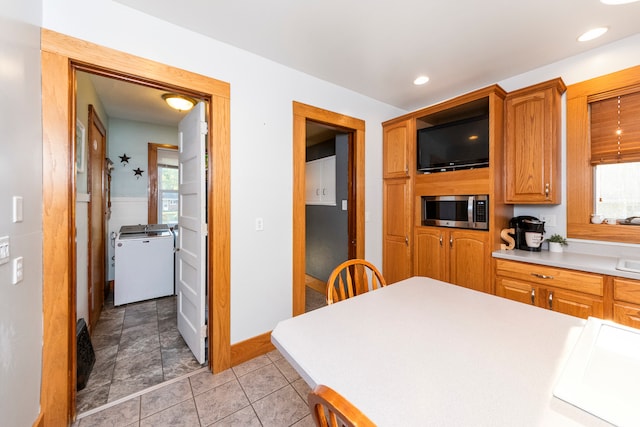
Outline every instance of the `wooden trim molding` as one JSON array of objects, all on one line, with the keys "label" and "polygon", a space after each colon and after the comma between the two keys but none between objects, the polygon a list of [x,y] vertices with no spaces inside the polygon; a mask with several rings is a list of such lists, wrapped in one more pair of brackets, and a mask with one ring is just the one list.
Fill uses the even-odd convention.
[{"label": "wooden trim molding", "polygon": [[593,179],[593,169],[590,164],[589,113],[588,99],[609,92],[640,84],[640,65],[572,85],[567,88],[566,96],[567,130],[567,236],[572,238],[629,243],[640,243],[640,227],[632,227],[621,225],[614,225],[590,224],[590,216],[594,208]]},{"label": "wooden trim molding", "polygon": [[43,350],[41,397],[41,408],[45,425],[68,425],[74,416],[75,298],[75,256],[74,237],[75,211],[74,150],[71,130],[75,128],[75,96],[73,80],[76,70],[83,70],[153,87],[174,90],[209,101],[208,117],[209,125],[208,146],[209,158],[208,195],[210,208],[208,212],[209,234],[218,237],[208,242],[209,282],[209,365],[214,373],[231,367],[230,340],[230,88],[228,83],[80,40],[42,28],[41,36],[42,66],[43,168]]},{"label": "wooden trim molding", "polygon": [[275,346],[271,342],[271,330],[269,332],[259,335],[238,343],[231,345],[231,366],[236,366],[242,363],[269,352],[275,350]]},{"label": "wooden trim molding", "polygon": [[158,169],[157,165],[158,149],[164,149],[177,150],[178,146],[167,144],[160,144],[149,142],[148,145],[148,178],[149,182],[148,189],[148,224],[158,224]]},{"label": "wooden trim molding", "polygon": [[306,121],[309,120],[343,129],[353,134],[351,141],[356,145],[353,149],[355,171],[351,185],[355,192],[355,228],[356,244],[355,253],[357,258],[364,258],[364,193],[365,143],[365,121],[293,101],[293,108],[293,253],[293,295],[292,310],[294,316],[305,313],[305,230],[306,226],[305,215],[305,168],[306,146]]}]

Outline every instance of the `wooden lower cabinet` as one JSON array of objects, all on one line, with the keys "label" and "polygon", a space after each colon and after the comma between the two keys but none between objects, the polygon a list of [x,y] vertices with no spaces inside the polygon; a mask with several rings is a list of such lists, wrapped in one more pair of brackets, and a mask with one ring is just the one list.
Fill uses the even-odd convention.
[{"label": "wooden lower cabinet", "polygon": [[483,292],[491,293],[490,270],[490,248],[489,233],[481,231],[451,229],[436,227],[417,227],[415,235],[414,274],[433,278]]},{"label": "wooden lower cabinet", "polygon": [[614,289],[613,294],[614,301],[613,306],[613,320],[618,323],[637,328],[640,328],[640,281],[631,279],[613,278],[613,285]]},{"label": "wooden lower cabinet", "polygon": [[496,260],[496,270],[495,295],[577,317],[586,318],[590,316],[604,318],[604,278],[600,275],[532,264],[501,260]]},{"label": "wooden lower cabinet", "polygon": [[411,259],[412,252],[410,237],[412,227],[411,216],[411,180],[404,179],[385,179],[383,185],[384,208],[383,213],[383,260],[382,273],[389,284],[411,277],[412,264]]}]

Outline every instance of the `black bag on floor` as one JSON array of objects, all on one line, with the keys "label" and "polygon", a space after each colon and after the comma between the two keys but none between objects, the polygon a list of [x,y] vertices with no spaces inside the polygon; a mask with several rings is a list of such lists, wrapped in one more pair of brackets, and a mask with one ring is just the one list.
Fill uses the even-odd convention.
[{"label": "black bag on floor", "polygon": [[85,320],[82,318],[77,321],[76,335],[77,341],[77,391],[84,389],[86,385],[95,362],[95,356],[87,326]]}]

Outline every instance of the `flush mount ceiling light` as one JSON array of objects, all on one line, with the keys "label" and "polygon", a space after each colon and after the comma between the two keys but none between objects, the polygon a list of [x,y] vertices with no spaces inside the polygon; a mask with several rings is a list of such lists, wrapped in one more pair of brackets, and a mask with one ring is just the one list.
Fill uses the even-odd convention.
[{"label": "flush mount ceiling light", "polygon": [[161,96],[169,106],[179,111],[187,111],[191,109],[196,104],[195,100],[189,97],[183,95],[177,94],[172,94],[168,93]]},{"label": "flush mount ceiling light", "polygon": [[581,35],[582,36],[578,37],[578,41],[583,42],[592,40],[597,38],[601,36],[608,31],[608,27],[598,27],[600,28],[596,28],[589,30]]},{"label": "flush mount ceiling light", "polygon": [[413,81],[414,85],[422,85],[426,84],[429,80],[429,77],[425,76],[419,76]]},{"label": "flush mount ceiling light", "polygon": [[599,0],[601,1],[601,3],[609,5],[618,5],[632,3],[637,1],[639,0]]}]

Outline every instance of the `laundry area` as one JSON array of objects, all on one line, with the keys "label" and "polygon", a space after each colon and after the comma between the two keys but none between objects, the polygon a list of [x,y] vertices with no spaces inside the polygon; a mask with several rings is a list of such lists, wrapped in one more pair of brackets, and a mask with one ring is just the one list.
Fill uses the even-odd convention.
[{"label": "laundry area", "polygon": [[175,239],[173,230],[167,224],[150,224],[146,225],[126,225],[121,227],[114,242],[115,250],[115,260],[114,306],[167,296],[175,294],[174,264]]}]

